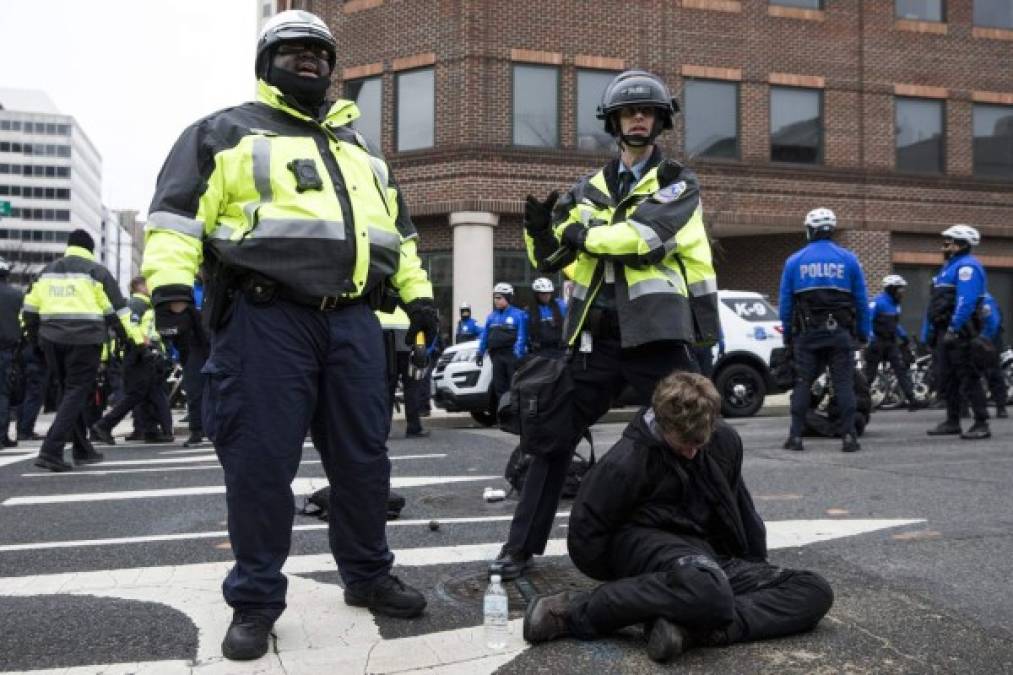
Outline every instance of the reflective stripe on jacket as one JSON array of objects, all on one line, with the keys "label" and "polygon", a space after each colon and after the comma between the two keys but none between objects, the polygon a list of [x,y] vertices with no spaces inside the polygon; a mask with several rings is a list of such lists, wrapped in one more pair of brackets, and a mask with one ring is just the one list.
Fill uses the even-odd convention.
[{"label": "reflective stripe on jacket", "polygon": [[[572,346],[584,325],[592,303],[604,285],[607,265],[613,266],[616,308],[619,318],[622,346],[627,348],[659,340],[677,340],[689,343],[715,341],[718,335],[717,285],[708,238],[704,227],[698,180],[692,171],[671,160],[664,160],[656,147],[640,180],[621,201],[616,201],[618,158],[591,176],[581,179],[559,200],[553,214],[553,229],[536,240],[525,232],[525,239],[531,263],[544,272],[552,272],[573,263],[571,275],[575,286],[565,324],[564,341]],[[554,266],[545,261],[558,247],[563,230],[574,222],[588,228],[584,251],[567,257]]]},{"label": "reflective stripe on jacket", "polygon": [[129,320],[129,309],[110,272],[95,260],[93,254],[85,248],[70,245],[66,250],[65,257],[55,260],[45,267],[24,300],[23,311],[26,323],[39,322],[38,336],[55,343],[100,345],[106,341],[109,327],[118,317],[128,335],[133,336]]},{"label": "reflective stripe on jacket", "polygon": [[191,298],[193,280],[202,261],[204,246],[226,267],[259,273],[305,296],[359,298],[389,279],[405,303],[433,293],[416,251],[416,231],[386,162],[348,124],[360,115],[353,102],[338,100],[321,123],[291,105],[278,89],[260,80],[257,101],[219,111],[191,125],[178,139],[160,173],[146,228],[146,245],[142,269],[156,302]]}]

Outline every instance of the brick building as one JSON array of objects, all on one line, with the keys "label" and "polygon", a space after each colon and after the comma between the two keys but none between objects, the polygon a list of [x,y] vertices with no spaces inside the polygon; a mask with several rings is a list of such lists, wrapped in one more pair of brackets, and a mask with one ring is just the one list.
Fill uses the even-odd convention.
[{"label": "brick building", "polygon": [[913,282],[905,322],[917,324],[931,275],[941,262],[939,232],[956,222],[978,226],[985,240],[978,251],[989,272],[991,289],[1012,316],[1013,281],[1013,3],[1003,0],[562,0],[551,2],[480,0],[293,0],[290,4],[322,15],[338,38],[339,94],[356,100],[365,114],[357,128],[380,142],[408,198],[443,311],[469,300],[480,317],[489,309],[493,280],[508,280],[525,288],[534,275],[524,257],[520,223],[524,196],[563,188],[603,163],[615,149],[593,116],[603,85],[620,69],[642,68],[662,75],[683,105],[674,132],[662,136],[664,150],[692,165],[701,176],[705,215],[716,244],[719,285],[776,295],[783,258],[804,243],[802,216],[815,205],[834,208],[842,225],[839,242],[858,251],[874,293],[887,272],[897,270]]}]

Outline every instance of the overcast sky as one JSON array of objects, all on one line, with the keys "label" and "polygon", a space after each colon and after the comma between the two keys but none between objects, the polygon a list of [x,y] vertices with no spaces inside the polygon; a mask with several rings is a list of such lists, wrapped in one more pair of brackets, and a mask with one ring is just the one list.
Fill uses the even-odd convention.
[{"label": "overcast sky", "polygon": [[254,61],[259,1],[251,0],[33,0],[27,2],[0,0],[0,87],[39,89],[46,92],[62,113],[74,116],[103,158],[103,202],[112,209],[134,209],[146,214],[158,171],[172,143],[187,124],[215,110],[251,99],[255,91]]}]

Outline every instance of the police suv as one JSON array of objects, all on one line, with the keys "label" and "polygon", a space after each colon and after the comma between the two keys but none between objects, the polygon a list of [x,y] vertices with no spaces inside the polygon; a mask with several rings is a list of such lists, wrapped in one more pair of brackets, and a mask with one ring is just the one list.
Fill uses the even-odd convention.
[{"label": "police suv", "polygon": [[[714,383],[722,397],[722,414],[727,417],[751,416],[761,408],[767,394],[781,392],[773,380],[769,367],[771,351],[782,344],[780,323],[777,312],[760,293],[745,291],[719,291],[719,314],[725,342],[725,353],[718,358],[715,345]],[[433,372],[433,401],[437,406],[450,412],[469,412],[475,420],[484,425],[495,424],[494,404],[491,393],[492,373],[491,359],[485,359],[481,369],[475,363],[478,340],[450,346],[442,354]]]}]

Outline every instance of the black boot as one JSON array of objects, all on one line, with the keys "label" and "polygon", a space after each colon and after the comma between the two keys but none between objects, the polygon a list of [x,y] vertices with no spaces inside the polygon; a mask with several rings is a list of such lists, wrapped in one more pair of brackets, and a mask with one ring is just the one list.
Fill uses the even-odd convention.
[{"label": "black boot", "polygon": [[856,437],[853,433],[844,434],[842,446],[842,452],[856,452],[862,449]]},{"label": "black boot", "polygon": [[523,636],[526,641],[533,644],[554,640],[569,635],[570,630],[566,620],[567,613],[570,608],[583,594],[575,591],[567,591],[549,595],[539,596],[530,601],[527,606],[523,622]]},{"label": "black boot", "polygon": [[92,452],[81,456],[74,456],[73,461],[74,465],[77,466],[101,463],[105,459],[103,454],[93,450]]},{"label": "black boot", "polygon": [[10,438],[9,436],[5,434],[2,440],[2,447],[7,448],[17,447],[18,441]]},{"label": "black boot", "polygon": [[102,425],[100,421],[90,426],[91,436],[109,445],[115,445],[116,442],[110,430]]},{"label": "black boot", "polygon": [[785,450],[800,452],[804,451],[804,445],[801,437],[795,436],[789,436],[782,446]]},{"label": "black boot", "polygon": [[689,648],[689,635],[685,629],[665,618],[659,617],[654,621],[648,634],[647,654],[652,660],[659,663],[665,663],[681,654]]},{"label": "black boot", "polygon": [[996,413],[996,418],[1008,418],[1008,414],[1007,410],[1005,406],[997,406]]},{"label": "black boot", "polygon": [[267,615],[258,612],[236,610],[231,623],[222,644],[222,652],[225,657],[231,660],[253,660],[261,657],[268,651],[270,634],[275,620]]},{"label": "black boot", "polygon": [[145,433],[143,443],[148,444],[173,443],[175,439],[172,433],[155,433]]},{"label": "black boot", "polygon": [[125,437],[125,441],[130,442],[140,442],[144,440],[145,433],[138,431],[133,431]]},{"label": "black boot", "polygon": [[411,618],[421,615],[428,603],[422,594],[393,575],[387,574],[370,583],[345,589],[344,596],[345,603],[351,606],[366,607],[384,615],[401,618]]},{"label": "black boot", "polygon": [[530,563],[532,556],[526,553],[514,551],[504,545],[496,559],[489,566],[490,573],[500,574],[502,580],[513,580],[520,576],[527,568]]},{"label": "black boot", "polygon": [[987,420],[977,420],[968,430],[960,434],[962,439],[969,440],[978,440],[990,438],[991,434]]},{"label": "black boot", "polygon": [[920,401],[913,397],[909,397],[907,410],[910,412],[914,412],[927,407],[928,403],[925,401]]},{"label": "black boot", "polygon": [[203,438],[201,431],[191,431],[189,436],[183,443],[183,447],[188,448],[200,446],[202,444]]},{"label": "black boot", "polygon": [[63,472],[72,471],[73,467],[62,459],[62,457],[56,457],[40,454],[34,462],[34,466],[56,472]]},{"label": "black boot", "polygon": [[959,421],[946,420],[935,427],[927,431],[927,434],[931,436],[950,435],[961,435],[961,430]]}]

